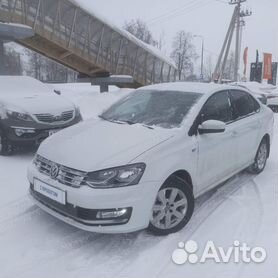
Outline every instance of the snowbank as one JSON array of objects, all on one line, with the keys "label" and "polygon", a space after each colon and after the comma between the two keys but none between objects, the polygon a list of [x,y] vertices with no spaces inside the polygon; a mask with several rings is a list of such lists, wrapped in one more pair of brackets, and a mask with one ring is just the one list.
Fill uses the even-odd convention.
[{"label": "snowbank", "polygon": [[69,83],[67,84],[57,84],[53,85],[54,89],[60,90],[63,96],[69,98],[73,102],[79,106],[81,110],[81,113],[84,119],[93,118],[97,118],[98,115],[105,109],[121,98],[125,96],[134,89],[119,89],[118,87],[112,86],[109,87],[109,93],[100,93],[99,86],[93,86],[89,83]]}]

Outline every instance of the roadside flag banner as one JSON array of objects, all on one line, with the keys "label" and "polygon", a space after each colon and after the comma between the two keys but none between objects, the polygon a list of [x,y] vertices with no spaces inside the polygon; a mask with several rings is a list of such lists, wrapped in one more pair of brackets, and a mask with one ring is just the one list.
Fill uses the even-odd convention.
[{"label": "roadside flag banner", "polygon": [[247,70],[248,56],[248,47],[246,47],[244,51],[243,59],[244,63],[244,70],[243,73],[245,77],[246,75]]},{"label": "roadside flag banner", "polygon": [[272,54],[268,53],[264,53],[264,66],[263,75],[263,79],[270,80],[272,79]]}]

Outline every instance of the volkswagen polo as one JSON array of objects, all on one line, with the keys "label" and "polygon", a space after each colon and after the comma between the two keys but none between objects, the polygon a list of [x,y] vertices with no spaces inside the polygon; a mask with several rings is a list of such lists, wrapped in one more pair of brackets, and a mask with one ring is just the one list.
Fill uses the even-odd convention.
[{"label": "volkswagen polo", "polygon": [[76,227],[89,231],[105,233],[125,233],[147,228],[155,234],[164,235],[179,231],[189,222],[194,210],[194,199],[246,168],[253,173],[258,174],[264,170],[270,152],[273,130],[273,112],[255,98],[246,90],[240,87],[214,84],[186,83],[168,83],[140,88],[114,104],[97,118],[89,120],[54,135],[43,142],[28,170],[28,177],[30,184],[30,193],[38,206],[50,214]]}]

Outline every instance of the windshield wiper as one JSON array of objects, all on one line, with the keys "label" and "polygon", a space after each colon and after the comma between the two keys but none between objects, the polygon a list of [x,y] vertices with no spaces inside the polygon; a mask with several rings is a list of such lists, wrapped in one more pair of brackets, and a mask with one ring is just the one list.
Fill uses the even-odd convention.
[{"label": "windshield wiper", "polygon": [[123,121],[115,119],[110,119],[105,117],[101,115],[98,116],[98,117],[103,120],[108,121],[114,123],[120,124],[124,124],[128,123],[129,124],[134,124],[128,121]]},{"label": "windshield wiper", "polygon": [[106,118],[101,115],[98,116],[98,117],[106,121],[108,121],[114,123],[121,124],[125,124],[132,125],[139,124],[149,129],[152,129],[153,131],[154,127],[150,126],[147,125],[142,123],[138,123],[128,120],[124,120],[110,119]]}]

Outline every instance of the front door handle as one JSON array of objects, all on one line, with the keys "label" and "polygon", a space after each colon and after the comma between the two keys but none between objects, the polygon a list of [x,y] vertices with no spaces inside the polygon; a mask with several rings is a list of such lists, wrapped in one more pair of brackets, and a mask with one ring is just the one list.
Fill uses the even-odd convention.
[{"label": "front door handle", "polygon": [[238,136],[238,132],[234,131],[233,131],[231,135],[233,137],[237,137]]}]

